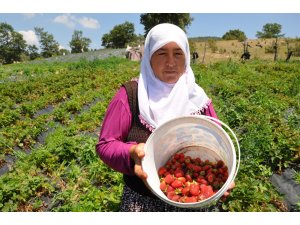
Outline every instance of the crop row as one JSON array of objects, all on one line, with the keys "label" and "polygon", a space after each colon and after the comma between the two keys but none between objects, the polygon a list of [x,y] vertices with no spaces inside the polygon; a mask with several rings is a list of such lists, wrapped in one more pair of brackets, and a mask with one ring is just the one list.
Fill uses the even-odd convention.
[{"label": "crop row", "polygon": [[[0,177],[0,207],[2,211],[116,211],[119,201],[122,185],[120,174],[115,174],[98,159],[95,152],[95,144],[98,138],[94,133],[98,131],[108,103],[116,90],[123,82],[137,75],[136,70],[137,63],[119,59],[110,59],[103,61],[81,62],[68,65],[68,72],[62,75],[66,85],[73,89],[71,95],[51,107],[43,113],[36,110],[30,114],[22,114],[16,121],[1,129],[1,133],[5,139],[6,149],[10,149],[4,153],[15,156],[15,163],[9,167],[9,171]],[[16,150],[12,147],[19,142],[13,142],[9,147],[7,143],[21,136],[32,137],[32,142],[26,147],[30,149],[30,153],[20,150]],[[50,84],[51,74],[47,74],[37,81],[44,87],[48,86],[42,83]],[[46,136],[44,141],[38,145],[34,145],[38,138],[47,129],[51,130]],[[58,94],[64,93],[65,88],[60,87],[61,80],[52,86]],[[45,99],[52,98],[54,92],[50,93],[42,90],[36,90]],[[24,140],[17,145],[25,151]],[[44,107],[48,105],[50,101],[45,101]],[[80,80],[78,85],[74,80]],[[16,89],[23,84],[19,83]],[[23,69],[28,69],[27,64]],[[30,81],[33,86],[35,81]],[[64,65],[57,65],[63,68]],[[53,64],[54,68],[58,66]]]}]

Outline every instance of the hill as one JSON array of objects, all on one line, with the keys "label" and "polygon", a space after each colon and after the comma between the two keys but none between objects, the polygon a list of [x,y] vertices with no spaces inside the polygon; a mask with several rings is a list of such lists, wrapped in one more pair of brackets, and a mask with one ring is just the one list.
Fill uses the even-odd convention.
[{"label": "hill", "polygon": [[[210,39],[204,40],[194,39],[190,39],[191,46],[198,52],[199,56],[197,63],[211,63],[222,60],[230,59],[235,61],[240,60],[242,55],[244,51],[244,43],[236,40],[226,40]],[[249,46],[248,49],[251,55],[251,59],[272,60],[274,59],[273,46],[275,39],[250,39],[246,41]],[[281,38],[283,39],[279,39],[278,60],[285,60],[287,56],[288,47],[296,50],[290,60],[300,60],[300,52],[299,50],[300,42],[297,38],[290,42],[288,46],[285,38]]]}]

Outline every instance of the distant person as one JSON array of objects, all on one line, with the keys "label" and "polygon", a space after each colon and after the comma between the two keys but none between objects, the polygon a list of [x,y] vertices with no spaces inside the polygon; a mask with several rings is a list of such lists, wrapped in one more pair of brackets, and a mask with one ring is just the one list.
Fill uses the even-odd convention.
[{"label": "distant person", "polygon": [[[113,98],[109,105],[104,118],[100,134],[99,141],[96,146],[96,150],[100,158],[109,166],[115,170],[124,174],[124,187],[120,211],[128,212],[143,211],[210,211],[210,208],[199,210],[181,208],[170,205],[155,196],[145,185],[143,180],[147,179],[147,175],[143,170],[141,166],[141,159],[145,156],[144,145],[151,133],[161,124],[171,119],[181,116],[187,115],[202,114],[217,118],[212,102],[203,89],[195,83],[195,79],[194,74],[190,66],[190,51],[187,37],[183,30],[172,24],[164,23],[156,26],[151,29],[147,35],[144,48],[144,53],[141,65],[139,79],[127,82],[121,87]],[[234,182],[230,187],[234,188]],[[225,195],[229,194],[227,191]]]},{"label": "distant person", "polygon": [[192,54],[192,60],[194,64],[196,61],[197,58],[198,60],[198,56],[199,57],[197,52],[195,50]]},{"label": "distant person", "polygon": [[247,51],[243,53],[241,57],[241,59],[245,60],[249,60],[251,56],[250,52],[248,51]]}]

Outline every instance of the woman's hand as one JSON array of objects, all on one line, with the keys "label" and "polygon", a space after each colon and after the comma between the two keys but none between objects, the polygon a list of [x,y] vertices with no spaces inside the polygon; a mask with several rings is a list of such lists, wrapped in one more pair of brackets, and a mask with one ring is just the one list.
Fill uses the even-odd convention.
[{"label": "woman's hand", "polygon": [[145,156],[144,147],[145,144],[143,143],[139,143],[141,144],[134,145],[129,149],[130,155],[130,156],[133,160],[135,163],[134,167],[134,171],[135,175],[139,177],[141,179],[145,179],[147,178],[147,174],[143,171],[141,163],[142,158]]},{"label": "woman's hand", "polygon": [[224,202],[229,195],[230,195],[230,191],[235,187],[235,182],[232,182],[229,187],[227,191],[225,192],[221,198]]}]

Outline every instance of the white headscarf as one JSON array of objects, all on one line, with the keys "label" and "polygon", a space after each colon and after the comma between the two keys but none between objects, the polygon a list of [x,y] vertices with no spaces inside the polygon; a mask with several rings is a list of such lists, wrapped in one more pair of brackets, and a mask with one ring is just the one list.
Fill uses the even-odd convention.
[{"label": "white headscarf", "polygon": [[[196,84],[194,74],[190,66],[190,51],[187,37],[183,30],[177,26],[172,24],[165,23],[157,25],[150,30],[146,37],[143,58],[141,64],[141,70],[138,83],[138,98],[141,122],[147,126],[151,131],[163,123],[178,116],[190,115],[199,113],[208,105],[210,101],[203,89]],[[170,42],[176,42],[185,54],[185,59],[186,69],[184,73],[175,84],[168,84],[158,79],[154,74],[150,64],[151,55],[160,48],[169,43]]]}]

